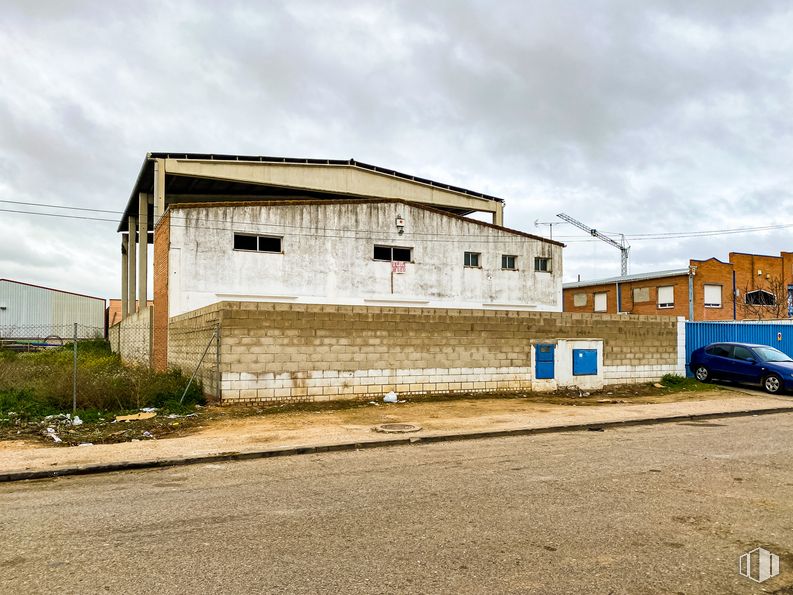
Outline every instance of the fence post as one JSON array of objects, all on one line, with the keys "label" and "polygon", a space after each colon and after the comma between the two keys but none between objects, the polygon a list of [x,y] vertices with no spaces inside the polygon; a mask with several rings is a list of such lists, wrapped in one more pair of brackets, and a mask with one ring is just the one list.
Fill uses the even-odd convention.
[{"label": "fence post", "polygon": [[78,323],[74,323],[73,351],[73,414],[76,413],[77,395],[77,350],[78,328]]},{"label": "fence post", "polygon": [[215,331],[216,353],[216,397],[219,403],[222,395],[221,388],[221,368],[220,364],[221,360],[221,351],[220,342],[221,332],[220,322],[218,322]]}]

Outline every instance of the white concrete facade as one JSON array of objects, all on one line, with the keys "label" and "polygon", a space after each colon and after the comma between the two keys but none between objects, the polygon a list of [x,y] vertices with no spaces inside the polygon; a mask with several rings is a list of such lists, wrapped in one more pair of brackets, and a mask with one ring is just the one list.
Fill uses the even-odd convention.
[{"label": "white concrete facade", "polygon": [[[481,309],[562,311],[562,245],[535,237],[399,201],[317,201],[271,204],[171,205],[168,294],[170,317],[221,301],[273,301],[278,302]],[[257,252],[234,249],[234,233],[281,238],[281,252]],[[410,261],[398,264],[373,258],[375,245],[411,249]],[[465,266],[465,252],[479,253],[479,266]],[[515,270],[502,270],[502,256],[515,256]],[[547,259],[548,272],[535,271],[535,258]]]}]

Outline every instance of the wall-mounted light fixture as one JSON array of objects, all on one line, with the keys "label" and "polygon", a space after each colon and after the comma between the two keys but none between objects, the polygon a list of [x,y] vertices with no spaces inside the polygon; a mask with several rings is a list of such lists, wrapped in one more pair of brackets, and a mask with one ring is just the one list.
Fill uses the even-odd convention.
[{"label": "wall-mounted light fixture", "polygon": [[405,222],[404,218],[399,215],[397,215],[395,222],[399,234],[402,235],[404,232]]}]

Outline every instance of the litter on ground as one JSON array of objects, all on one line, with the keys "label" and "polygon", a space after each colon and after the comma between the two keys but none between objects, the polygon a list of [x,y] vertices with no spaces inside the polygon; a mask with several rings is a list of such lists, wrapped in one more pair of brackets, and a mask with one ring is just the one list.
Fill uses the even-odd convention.
[{"label": "litter on ground", "polygon": [[397,403],[398,399],[397,394],[393,391],[392,390],[383,397],[383,401],[389,403]]},{"label": "litter on ground", "polygon": [[154,412],[143,412],[134,414],[116,416],[115,419],[116,422],[122,421],[126,422],[131,421],[150,419],[158,415]]}]

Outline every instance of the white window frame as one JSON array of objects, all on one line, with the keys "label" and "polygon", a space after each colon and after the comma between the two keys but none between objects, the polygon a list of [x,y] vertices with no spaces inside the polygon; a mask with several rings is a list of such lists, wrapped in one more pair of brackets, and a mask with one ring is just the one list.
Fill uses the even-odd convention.
[{"label": "white window frame", "polygon": [[[674,295],[674,285],[669,285],[665,286],[661,286],[657,287],[657,309],[669,309],[674,308],[675,304]],[[671,290],[671,301],[666,300],[662,301],[662,290]]]},{"label": "white window frame", "polygon": [[[608,292],[595,292],[593,300],[594,308],[594,312],[608,312]],[[603,307],[599,308],[598,302],[601,295],[603,300]]]},{"label": "white window frame", "polygon": [[[705,308],[723,308],[723,286],[720,284],[704,284],[703,289],[703,300]],[[709,293],[708,288],[712,289],[711,294],[716,288],[718,291],[718,302],[714,301],[711,296],[710,300],[708,294]]]}]

